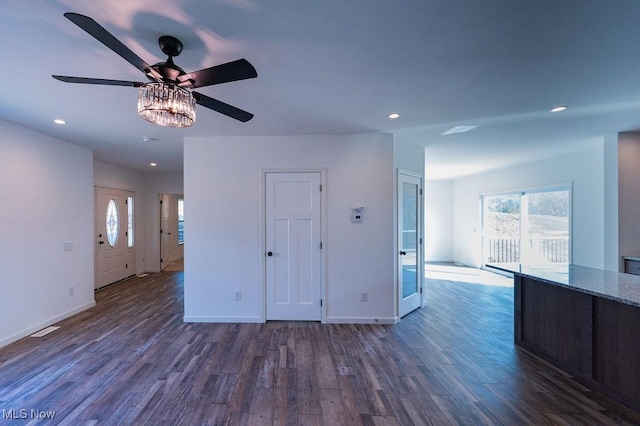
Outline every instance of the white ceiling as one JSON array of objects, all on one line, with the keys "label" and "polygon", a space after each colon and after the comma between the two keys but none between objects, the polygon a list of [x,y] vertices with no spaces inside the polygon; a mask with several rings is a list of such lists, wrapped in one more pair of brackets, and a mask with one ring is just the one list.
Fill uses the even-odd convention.
[{"label": "white ceiling", "polygon": [[[588,148],[605,135],[640,129],[640,0],[357,0],[289,1],[227,0],[210,1],[120,0],[93,2],[31,0],[3,2],[0,23],[4,84],[0,91],[0,118],[91,148],[96,158],[142,172],[178,172],[182,170],[182,141],[185,136],[328,134],[380,132],[394,133],[402,143],[414,142],[426,146],[428,178],[445,178],[530,161]],[[189,129],[161,128],[139,118],[136,113],[137,89],[63,83],[51,78],[51,74],[139,81],[146,80],[142,73],[62,16],[68,11],[89,15],[150,64],[166,60],[157,45],[157,37],[167,34],[179,37],[186,47],[174,61],[188,72],[245,57],[257,68],[259,78],[203,88],[198,91],[256,114],[254,119],[244,124],[199,106],[197,123]],[[443,132],[457,125],[478,126],[470,132],[443,136]],[[569,105],[568,111],[553,114],[547,110],[556,105]],[[55,117],[67,120],[65,127],[52,124]],[[386,118],[391,111],[402,114],[396,121]],[[158,162],[158,167],[150,170],[150,161]]]}]

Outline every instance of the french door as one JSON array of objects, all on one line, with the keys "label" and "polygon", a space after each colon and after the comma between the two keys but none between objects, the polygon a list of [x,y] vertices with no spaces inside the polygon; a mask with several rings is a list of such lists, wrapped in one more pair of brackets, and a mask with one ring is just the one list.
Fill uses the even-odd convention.
[{"label": "french door", "polygon": [[422,264],[422,180],[420,176],[398,172],[398,200],[397,204],[398,238],[398,289],[399,313],[401,317],[420,307],[421,303],[421,296],[423,269]]},{"label": "french door", "polygon": [[303,172],[289,173],[265,173],[265,230],[266,320],[305,320],[318,321],[322,320],[321,288],[321,172]]},{"label": "french door", "polygon": [[100,288],[136,274],[136,257],[134,240],[134,193],[115,189],[95,187],[95,235],[96,239],[95,262],[95,289]]}]

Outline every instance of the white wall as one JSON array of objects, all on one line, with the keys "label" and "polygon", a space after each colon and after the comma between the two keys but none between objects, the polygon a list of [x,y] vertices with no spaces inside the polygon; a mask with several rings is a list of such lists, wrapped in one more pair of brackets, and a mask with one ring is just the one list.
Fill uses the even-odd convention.
[{"label": "white wall", "polygon": [[[393,136],[372,134],[352,136],[309,136],[186,138],[184,155],[185,167],[185,321],[233,321],[260,322],[264,320],[263,279],[264,252],[262,214],[262,174],[265,169],[282,168],[326,168],[327,187],[326,248],[326,321],[331,322],[394,322],[396,314],[394,297],[396,274],[395,268],[394,187]],[[366,221],[361,224],[350,223],[350,209],[359,205],[366,206]],[[360,293],[369,292],[368,303],[360,302]],[[242,291],[243,301],[234,302],[235,291]]]},{"label": "white wall", "polygon": [[479,198],[481,193],[516,190],[569,182],[573,182],[572,242],[572,262],[579,265],[603,269],[605,256],[604,249],[604,156],[602,143],[596,148],[565,156],[494,171],[454,180],[454,261],[473,266],[481,266],[480,211]]},{"label": "white wall", "polygon": [[[93,214],[93,151],[4,121],[0,121],[0,183],[0,198],[4,203],[0,212],[0,233],[2,240],[0,247],[0,267],[2,274],[0,281],[0,347],[94,305]],[[64,251],[65,243],[72,243],[73,251]]]},{"label": "white wall", "polygon": [[425,204],[425,260],[433,262],[450,262],[454,259],[453,252],[453,232],[454,226],[453,221],[454,217],[453,200],[453,180],[427,180],[425,184],[424,194]]}]

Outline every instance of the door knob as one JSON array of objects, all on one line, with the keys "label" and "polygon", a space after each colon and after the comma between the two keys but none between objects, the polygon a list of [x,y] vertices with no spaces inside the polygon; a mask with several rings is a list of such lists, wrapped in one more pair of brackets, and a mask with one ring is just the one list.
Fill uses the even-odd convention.
[{"label": "door knob", "polygon": [[99,241],[99,244],[104,244],[104,241]]},{"label": "door knob", "polygon": [[270,257],[274,254],[270,251],[268,251],[267,254],[267,256],[271,256]]},{"label": "door knob", "polygon": [[406,251],[400,251],[400,255],[406,255]]}]

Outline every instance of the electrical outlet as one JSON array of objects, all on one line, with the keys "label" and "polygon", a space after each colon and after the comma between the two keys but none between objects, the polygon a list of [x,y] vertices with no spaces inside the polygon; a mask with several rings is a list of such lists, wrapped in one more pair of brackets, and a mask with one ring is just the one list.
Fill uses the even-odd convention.
[{"label": "electrical outlet", "polygon": [[74,287],[72,286],[70,287],[69,288],[69,296],[73,296],[74,294]]},{"label": "electrical outlet", "polygon": [[361,302],[367,302],[368,300],[368,292],[362,292],[361,295]]},{"label": "electrical outlet", "polygon": [[236,291],[238,292],[235,292],[235,301],[241,301],[241,298],[242,296],[240,291]]}]

